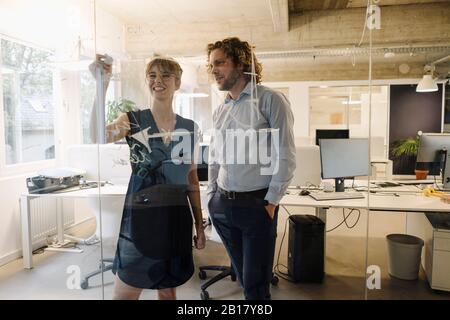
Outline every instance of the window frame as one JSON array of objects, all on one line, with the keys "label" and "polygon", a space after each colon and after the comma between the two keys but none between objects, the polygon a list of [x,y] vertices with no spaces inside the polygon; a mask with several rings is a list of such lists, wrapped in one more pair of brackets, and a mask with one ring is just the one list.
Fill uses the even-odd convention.
[{"label": "window frame", "polygon": [[[58,153],[57,136],[57,113],[55,109],[53,117],[54,127],[55,158],[42,160],[31,161],[23,163],[11,164],[6,164],[6,156],[5,158],[6,150],[5,131],[4,114],[3,91],[3,73],[0,71],[0,150],[4,150],[0,156],[0,179],[6,177],[28,173],[47,168],[54,167],[57,163],[56,158]],[[54,54],[54,50],[47,48],[22,40],[11,37],[0,33],[0,41],[4,40],[20,44],[29,47],[48,52]],[[56,106],[55,79],[55,73],[53,70],[52,78],[53,100]],[[3,65],[2,58],[2,47],[0,44],[0,69]]]}]

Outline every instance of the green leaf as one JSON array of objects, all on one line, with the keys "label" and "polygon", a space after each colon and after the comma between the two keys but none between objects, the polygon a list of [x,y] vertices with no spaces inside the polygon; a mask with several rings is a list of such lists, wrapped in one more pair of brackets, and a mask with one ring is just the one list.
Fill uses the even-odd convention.
[{"label": "green leaf", "polygon": [[418,138],[408,138],[406,139],[398,140],[393,143],[392,155],[396,157],[399,157],[404,155],[409,156],[416,156],[418,152],[419,140]]},{"label": "green leaf", "polygon": [[136,105],[133,101],[121,98],[120,99],[112,101],[108,101],[107,104],[107,111],[106,120],[108,124],[113,122],[120,114],[121,113],[125,113],[131,111],[136,110]]}]

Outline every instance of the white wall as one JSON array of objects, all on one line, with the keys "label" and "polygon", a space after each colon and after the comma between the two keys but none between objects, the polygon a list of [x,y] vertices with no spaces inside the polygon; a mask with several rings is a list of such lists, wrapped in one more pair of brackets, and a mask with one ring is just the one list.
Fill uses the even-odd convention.
[{"label": "white wall", "polygon": [[0,222],[0,265],[20,256],[20,254],[17,250],[21,248],[20,212],[19,201],[19,194],[26,192],[26,186],[25,182],[26,176],[23,175],[5,179],[0,178],[1,209]]},{"label": "white wall", "polygon": [[[367,86],[369,81],[353,80],[351,81],[319,81],[275,82],[266,82],[262,84],[272,88],[288,88],[289,92],[289,99],[291,103],[291,108],[295,118],[294,131],[295,138],[305,138],[309,136],[309,122],[310,112],[309,87],[329,86],[327,87],[340,86]],[[381,93],[372,93],[371,137],[387,136],[389,100],[385,105],[386,97],[388,98],[388,88],[383,87]],[[362,113],[361,117],[362,123],[359,127],[350,127],[353,136],[368,136],[369,112],[369,98],[368,94],[363,94],[361,98],[362,100]],[[372,86],[388,86],[391,84],[417,84],[420,79],[388,79],[384,80],[372,80]]]},{"label": "white wall", "polygon": [[264,83],[262,84],[275,89],[280,88],[288,88],[289,92],[289,96],[288,98],[291,104],[291,109],[293,113],[294,117],[294,136],[297,138],[308,137],[309,133],[309,88],[312,84],[308,82],[271,82],[269,83]]}]

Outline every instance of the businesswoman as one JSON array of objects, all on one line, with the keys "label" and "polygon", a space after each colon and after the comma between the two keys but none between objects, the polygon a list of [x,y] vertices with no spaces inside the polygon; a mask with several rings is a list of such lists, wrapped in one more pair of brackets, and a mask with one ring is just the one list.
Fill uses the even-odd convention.
[{"label": "businesswoman", "polygon": [[[159,57],[148,62],[146,69],[146,78],[151,96],[151,108],[124,113],[117,118],[113,123],[106,126],[106,142],[113,142],[125,137],[130,149],[130,159],[132,170],[125,201],[119,237],[113,267],[115,282],[113,299],[138,299],[143,289],[157,289],[159,299],[176,299],[176,288],[189,280],[194,271],[192,248],[192,238],[197,249],[203,249],[205,245],[205,235],[203,230],[198,179],[194,161],[197,126],[192,120],[186,119],[174,113],[172,107],[174,93],[180,88],[182,71],[180,66],[174,59]],[[108,84],[111,73],[111,66],[101,61],[102,55],[91,66],[92,73],[100,68],[105,73],[104,92]],[[188,138],[189,150],[179,148],[178,143]],[[196,236],[192,237],[192,214],[195,220]],[[95,112],[93,112],[91,128],[95,127]]]}]

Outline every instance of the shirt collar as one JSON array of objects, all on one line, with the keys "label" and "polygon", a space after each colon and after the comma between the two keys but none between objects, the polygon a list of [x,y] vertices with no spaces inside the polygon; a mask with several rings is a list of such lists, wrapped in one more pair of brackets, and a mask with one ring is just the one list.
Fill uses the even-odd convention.
[{"label": "shirt collar", "polygon": [[[245,95],[251,95],[251,81],[249,81],[241,92],[238,97],[235,101],[237,102],[238,101]],[[232,99],[229,93],[228,93],[225,99],[225,103],[229,103]]]}]

